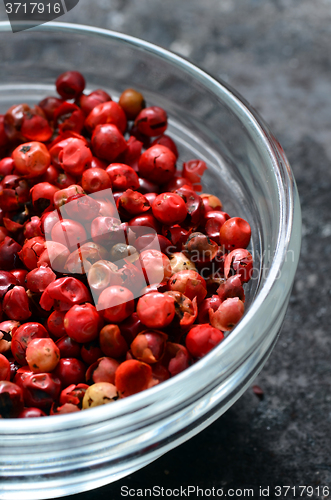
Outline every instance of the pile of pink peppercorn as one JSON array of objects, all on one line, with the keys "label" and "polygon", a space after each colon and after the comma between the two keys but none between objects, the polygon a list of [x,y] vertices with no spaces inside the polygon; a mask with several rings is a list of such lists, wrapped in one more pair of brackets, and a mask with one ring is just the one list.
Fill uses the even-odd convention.
[{"label": "pile of pink peppercorn", "polygon": [[196,159],[183,163],[180,171],[176,143],[167,134],[167,112],[158,106],[147,107],[141,93],[132,89],[124,90],[117,103],[102,89],[86,94],[84,77],[76,71],[68,71],[57,78],[56,87],[59,97],[48,97],[32,107],[26,104],[13,105],[0,119],[0,418],[23,418],[70,413],[112,402],[152,387],[185,370],[219,344],[244,314],[245,296],[243,286],[252,276],[253,258],[247,249],[251,236],[250,225],[243,218],[229,216],[216,196],[202,193],[201,178],[207,167],[204,161]]}]

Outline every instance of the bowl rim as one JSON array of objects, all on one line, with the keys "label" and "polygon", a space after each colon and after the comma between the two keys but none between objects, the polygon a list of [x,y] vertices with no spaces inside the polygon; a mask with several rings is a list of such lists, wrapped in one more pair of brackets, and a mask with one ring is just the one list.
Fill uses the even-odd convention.
[{"label": "bowl rim", "polygon": [[[176,387],[188,377],[192,379],[199,376],[199,372],[211,363],[219,360],[221,352],[223,357],[239,343],[244,332],[252,321],[255,314],[275,285],[277,280],[277,276],[283,264],[290,241],[293,227],[294,213],[295,184],[291,170],[283,150],[255,109],[235,90],[229,84],[215,78],[183,57],[161,47],[141,39],[122,33],[86,25],[58,22],[50,22],[30,29],[31,31],[54,32],[64,32],[79,35],[98,36],[115,40],[151,53],[177,66],[196,79],[206,88],[224,100],[224,96],[228,97],[227,105],[244,117],[251,125],[252,132],[258,141],[262,142],[272,165],[277,184],[279,200],[280,220],[274,256],[267,276],[262,286],[258,291],[253,302],[238,325],[231,331],[231,335],[197,363],[175,377],[144,392],[119,401],[114,405],[106,405],[95,408],[91,411],[62,415],[58,415],[54,418],[40,419],[35,418],[20,420],[20,430],[17,429],[17,419],[3,419],[0,434],[5,434],[30,432],[43,433],[51,427],[52,431],[85,426],[105,420],[114,419],[153,404],[164,392]],[[11,24],[7,21],[2,21],[0,25],[0,33],[11,32]],[[255,345],[259,339],[255,338]],[[22,32],[14,34],[19,36]],[[290,279],[289,290],[292,283]]]}]

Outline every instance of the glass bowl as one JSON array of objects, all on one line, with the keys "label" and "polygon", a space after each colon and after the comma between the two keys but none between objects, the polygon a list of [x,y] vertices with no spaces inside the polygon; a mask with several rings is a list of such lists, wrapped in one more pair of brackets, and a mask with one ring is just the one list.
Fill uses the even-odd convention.
[{"label": "glass bowl", "polygon": [[288,304],[300,251],[301,233],[300,204],[293,176],[282,148],[254,110],[234,91],[182,58],[152,44],[121,34],[85,26],[56,23],[49,23],[38,28],[13,35],[8,23],[0,23],[0,114],[14,103],[34,103],[55,92],[54,81],[59,74],[72,68],[85,74],[89,89],[104,88],[116,99],[125,88],[133,87],[143,93],[149,105],[159,105],[167,110],[169,117],[169,133],[178,143],[181,162],[197,157],[205,160],[208,166],[204,179],[204,191],[219,195],[228,213],[247,219],[252,227],[251,250],[254,254],[255,274],[246,289],[248,299],[244,317],[223,342],[199,362],[177,376],[145,392],[109,405],[78,413],[38,419],[2,420],[0,432],[1,499],[42,499],[68,495],[95,488],[116,480],[146,465],[208,426],[231,406],[247,388],[261,369],[276,342]]}]

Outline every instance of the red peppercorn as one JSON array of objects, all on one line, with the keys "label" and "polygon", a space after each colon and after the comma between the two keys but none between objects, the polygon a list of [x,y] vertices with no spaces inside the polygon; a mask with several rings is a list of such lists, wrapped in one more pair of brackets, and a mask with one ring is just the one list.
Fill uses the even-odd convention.
[{"label": "red peppercorn", "polygon": [[65,312],[63,312],[55,310],[50,315],[47,320],[47,328],[52,335],[58,338],[61,338],[66,335],[66,331],[64,327],[64,322]]},{"label": "red peppercorn", "polygon": [[56,88],[59,95],[65,99],[74,99],[78,97],[84,90],[85,86],[85,80],[82,74],[76,71],[67,71],[59,76],[56,81]]},{"label": "red peppercorn", "polygon": [[38,259],[45,250],[45,239],[42,237],[35,237],[25,241],[21,251],[18,254],[21,260],[28,269],[31,270],[37,267]]},{"label": "red peppercorn", "polygon": [[56,280],[56,276],[50,267],[46,266],[41,266],[43,267],[36,268],[29,272],[26,276],[26,285],[28,289],[32,292],[36,293],[40,293],[44,292],[48,285]]},{"label": "red peppercorn", "polygon": [[9,141],[17,142],[18,141],[23,142],[27,139],[41,141],[47,141],[52,135],[52,131],[45,117],[43,110],[38,105],[31,108],[26,104],[13,105],[5,114],[3,124],[5,133]]},{"label": "red peppercorn", "polygon": [[206,204],[205,206],[204,227],[204,232],[214,241],[218,244],[220,244],[220,230],[224,223],[230,218],[228,214],[224,212],[220,211],[210,210],[206,212]]},{"label": "red peppercorn", "polygon": [[140,157],[143,144],[141,141],[137,140],[134,136],[130,136],[127,142],[127,148],[123,154],[118,157],[118,161],[133,168],[137,173],[138,169],[138,162]]},{"label": "red peppercorn", "polygon": [[60,174],[60,170],[53,165],[51,164],[46,171],[41,177],[42,182],[48,182],[48,183],[53,185],[56,186],[58,178]]},{"label": "red peppercorn", "polygon": [[[72,186],[66,188],[59,191],[54,194],[54,204],[56,208],[59,208],[66,204],[68,200],[69,200],[73,197],[79,194],[85,194],[83,189],[81,186],[73,184]],[[44,227],[44,231],[46,234],[46,230]],[[53,213],[53,217],[54,219],[54,215]]]},{"label": "red peppercorn", "polygon": [[183,248],[184,243],[186,242],[188,237],[190,233],[190,231],[188,231],[177,224],[178,225],[168,226],[164,226],[162,229],[162,234],[170,240],[172,244],[171,250],[174,251],[180,252]]},{"label": "red peppercorn", "polygon": [[62,390],[60,396],[59,401],[61,405],[63,405],[67,403],[75,405],[81,407],[82,405],[82,401],[86,391],[88,389],[88,385],[83,383],[79,384],[70,384],[69,386]]},{"label": "red peppercorn", "polygon": [[6,380],[0,382],[0,418],[10,418],[17,417],[23,409],[24,405],[22,389],[16,384]]},{"label": "red peppercorn", "polygon": [[153,107],[148,107],[142,110],[136,118],[135,123],[136,128],[137,127],[138,131],[145,135],[149,137],[153,137],[158,136],[164,133],[167,127],[167,115],[165,111],[161,108],[156,106],[151,106]]},{"label": "red peppercorn", "polygon": [[125,243],[126,241],[125,236],[126,226],[120,222],[120,220],[113,217],[97,217],[92,221],[91,228],[91,237],[95,243],[104,243],[102,244],[111,243],[113,246],[117,243]]},{"label": "red peppercorn", "polygon": [[183,248],[183,252],[187,255],[192,263],[197,265],[203,263],[212,261],[216,257],[219,248],[217,244],[204,234],[199,232],[194,232],[189,235],[187,240]]},{"label": "red peppercorn", "polygon": [[110,189],[112,187],[111,180],[109,176],[106,171],[100,168],[90,168],[85,170],[82,176],[82,186],[85,192],[90,193],[101,191],[106,189]]},{"label": "red peppercorn", "polygon": [[191,269],[195,271],[196,271],[196,267],[195,266],[185,254],[181,252],[175,252],[170,255],[170,261],[173,274],[174,274],[180,271],[185,270]]},{"label": "red peppercorn", "polygon": [[40,323],[34,322],[29,322],[15,328],[13,331],[11,348],[13,356],[18,363],[23,366],[27,364],[26,357],[26,350],[29,343],[32,339],[49,338],[49,335],[47,331]]},{"label": "red peppercorn", "polygon": [[103,247],[93,242],[88,242],[80,246],[76,251],[72,252],[67,261],[65,266],[67,271],[74,274],[84,274],[89,271],[92,265],[97,262],[104,259],[108,256],[108,251]]},{"label": "red peppercorn", "polygon": [[217,290],[218,296],[222,302],[229,298],[239,297],[242,302],[245,302],[245,295],[244,290],[242,286],[241,276],[237,274],[230,277],[223,283],[222,282]]},{"label": "red peppercorn", "polygon": [[29,191],[30,189],[27,181],[15,175],[6,175],[0,185],[0,208],[5,211],[13,211],[18,209],[29,201]]},{"label": "red peppercorn", "polygon": [[161,362],[165,363],[166,361],[167,368],[172,377],[188,368],[190,364],[191,359],[187,349],[183,345],[171,342],[167,342],[166,346],[166,350],[164,358],[166,358]]},{"label": "red peppercorn", "polygon": [[242,317],[244,313],[244,305],[242,301],[237,297],[233,298],[229,298],[224,301],[215,312],[211,308],[209,312],[210,322],[215,328],[224,331],[228,331],[232,329],[239,321]]},{"label": "red peppercorn", "polygon": [[[59,161],[59,156],[65,146],[71,143],[74,137],[63,138],[62,136],[59,136],[59,140],[58,140],[53,144],[49,146],[49,152],[51,156],[51,158],[52,166],[58,169],[61,169],[60,160]],[[82,139],[79,139],[87,145],[87,144],[83,137]]]},{"label": "red peppercorn", "polygon": [[226,279],[235,274],[239,274],[242,283],[248,282],[251,278],[254,271],[253,264],[253,256],[245,249],[239,248],[234,250],[227,255],[225,259],[224,266],[224,275]]},{"label": "red peppercorn", "polygon": [[140,255],[140,260],[142,268],[144,272],[145,277],[148,284],[153,284],[160,283],[169,278],[172,274],[170,262],[168,257],[159,251],[153,249],[149,249],[143,251]]},{"label": "red peppercorn", "polygon": [[180,292],[176,291],[171,291],[169,292],[165,292],[165,295],[172,298],[174,300],[175,312],[175,318],[171,326],[175,328],[179,326],[183,331],[187,330],[195,321],[198,313],[197,302],[196,297],[191,301],[190,299]]},{"label": "red peppercorn", "polygon": [[20,286],[15,286],[10,290],[8,291],[4,297],[3,302],[3,310],[8,318],[19,321],[28,319],[32,314],[29,308],[29,302],[28,297],[24,288]]},{"label": "red peppercorn", "polygon": [[87,303],[85,304],[81,304],[73,305],[66,314],[64,320],[64,325],[67,335],[77,342],[82,343],[89,342],[97,338],[101,325],[101,319],[96,309],[93,305]]},{"label": "red peppercorn", "polygon": [[156,233],[160,232],[160,224],[158,220],[150,213],[148,213],[150,212],[139,215],[138,215],[129,220],[128,224],[132,228],[134,232],[136,231],[138,227],[146,228],[150,228],[154,230]]},{"label": "red peppercorn", "polygon": [[[17,239],[23,239],[19,237],[22,235],[22,231],[24,227],[21,223],[14,220],[9,219],[8,217],[4,217],[3,220],[4,227]],[[18,221],[22,220],[22,222],[25,222],[26,218],[26,212],[24,209],[24,211],[18,214],[17,215],[17,219]]]},{"label": "red peppercorn", "polygon": [[85,378],[86,368],[85,364],[81,361],[75,358],[63,358],[58,362],[57,366],[53,372],[53,375],[58,378],[61,382],[63,387],[66,387],[72,384],[76,385],[85,382]]},{"label": "red peppercorn", "polygon": [[120,132],[124,135],[127,125],[127,121],[126,116],[123,110],[120,105],[113,101],[109,101],[104,103],[99,104],[93,108],[88,116],[85,121],[85,126],[87,130],[91,133],[93,132],[97,125],[106,124],[111,124],[116,125]]},{"label": "red peppercorn", "polygon": [[160,186],[153,182],[144,178],[139,177],[139,187],[136,189],[140,192],[145,195],[153,193],[158,194],[160,190]]},{"label": "red peppercorn", "polygon": [[89,366],[96,362],[97,360],[103,356],[103,352],[102,351],[97,340],[91,342],[89,342],[82,345],[80,355],[83,361]]},{"label": "red peppercorn", "polygon": [[159,185],[170,181],[175,174],[176,166],[176,157],[172,151],[166,147],[161,145],[155,145],[146,150],[141,156],[138,164],[139,174],[143,177]]},{"label": "red peppercorn", "polygon": [[119,325],[121,333],[125,339],[129,346],[131,344],[134,339],[138,334],[139,333],[144,330],[144,327],[141,322],[137,313],[135,312],[131,315]]},{"label": "red peppercorn", "polygon": [[159,361],[162,357],[164,353],[167,339],[167,335],[160,331],[154,330],[146,330],[141,333],[139,333],[132,343],[131,348],[132,355],[140,361],[144,362],[148,364],[153,364]]},{"label": "red peppercorn", "polygon": [[115,375],[116,371],[120,365],[118,361],[109,357],[102,357],[99,359],[89,367],[86,373],[86,381],[91,384],[96,383],[105,382],[113,384],[115,383]]},{"label": "red peppercorn", "polygon": [[58,311],[67,311],[76,304],[80,304],[91,301],[90,293],[84,284],[75,278],[68,277],[58,279],[47,287],[40,300],[40,306],[45,310],[49,311],[55,304]]},{"label": "red peppercorn", "polygon": [[115,374],[115,384],[117,389],[122,397],[127,397],[142,391],[150,387],[152,383],[152,369],[148,364],[135,360],[128,360],[120,364]]},{"label": "red peppercorn", "polygon": [[47,97],[38,103],[39,106],[43,111],[46,117],[49,121],[53,121],[54,119],[54,114],[57,109],[62,105],[64,101],[62,99],[55,97],[49,96],[51,97]]},{"label": "red peppercorn", "polygon": [[166,238],[164,236],[153,233],[149,233],[138,237],[134,243],[136,249],[140,252],[144,250],[154,249],[160,251],[166,255],[170,254],[171,248],[172,246],[170,241]]},{"label": "red peppercorn", "polygon": [[176,190],[182,188],[180,187],[186,186],[192,190],[193,190],[193,185],[185,178],[180,176],[180,173],[176,173],[172,179],[164,185],[162,186],[162,190],[168,192],[176,191]]},{"label": "red peppercorn", "polygon": [[47,266],[51,267],[53,271],[62,273],[65,272],[65,266],[70,253],[69,249],[65,246],[60,243],[48,241],[45,244],[46,249],[43,251],[38,260],[37,266],[40,267]]},{"label": "red peppercorn", "polygon": [[55,110],[54,116],[55,124],[59,131],[60,135],[67,134],[67,133],[72,134],[81,134],[84,127],[85,116],[79,107],[72,103],[64,102],[60,107]]},{"label": "red peppercorn", "polygon": [[75,184],[75,179],[70,175],[66,172],[60,172],[58,176],[56,181],[54,182],[55,186],[59,188],[60,189],[64,189],[72,185],[73,184]]},{"label": "red peppercorn", "polygon": [[134,312],[134,297],[131,291],[124,287],[120,286],[111,286],[102,291],[98,301],[97,309],[106,320],[112,323],[119,323],[124,320]]},{"label": "red peppercorn", "polygon": [[45,142],[49,140],[52,137],[53,131],[48,122],[43,111],[40,107],[36,106],[28,112],[25,111],[23,121],[21,127],[21,133],[26,140]]},{"label": "red peppercorn", "polygon": [[169,192],[165,192],[157,196],[152,205],[153,214],[160,222],[169,226],[175,224],[179,224],[185,220],[187,213],[186,205],[183,199],[178,195],[174,193]]},{"label": "red peppercorn", "polygon": [[14,240],[7,235],[4,240],[0,244],[0,268],[7,270],[12,268],[19,267],[20,260],[19,257],[19,253],[23,248]]},{"label": "red peppercorn", "polygon": [[159,383],[163,382],[169,379],[170,377],[170,373],[166,367],[162,365],[163,360],[163,358],[160,362],[152,364],[151,367],[152,367],[152,371],[153,379]]},{"label": "red peppercorn", "polygon": [[78,358],[80,357],[81,349],[81,344],[77,342],[65,334],[64,336],[60,338],[56,341],[56,345],[58,348],[60,352],[60,357],[63,358]]},{"label": "red peppercorn", "polygon": [[[7,320],[0,323],[0,353],[4,354],[9,352],[11,348],[12,332],[17,329],[20,325],[19,321]],[[12,362],[11,364],[11,374],[12,372]]]},{"label": "red peppercorn", "polygon": [[86,232],[83,225],[76,221],[69,219],[62,219],[54,225],[52,229],[51,234],[52,241],[60,243],[65,246],[71,248],[77,248],[77,245],[81,245],[86,242],[87,237]]},{"label": "red peppercorn", "polygon": [[133,124],[130,129],[129,134],[130,132],[130,136],[134,137],[139,141],[140,141],[145,149],[149,148],[151,143],[151,137],[148,136],[140,132],[138,128],[135,124]]},{"label": "red peppercorn", "polygon": [[120,329],[117,325],[107,324],[109,325],[104,326],[100,332],[99,338],[100,346],[102,350],[105,355],[114,358],[119,358],[125,355],[128,349],[128,345],[126,341],[122,335]]},{"label": "red peppercorn", "polygon": [[20,104],[18,105],[14,105],[10,107],[7,111],[4,116],[3,122],[4,130],[5,137],[7,137],[7,141],[18,141],[23,142],[23,138],[20,132],[24,117],[24,113],[31,111],[30,107],[26,104]]},{"label": "red peppercorn", "polygon": [[31,339],[27,346],[26,353],[26,360],[28,364],[31,371],[35,373],[45,373],[52,372],[57,365],[60,359],[60,351],[57,345],[49,338],[34,338],[36,339]]},{"label": "red peppercorn", "polygon": [[196,358],[200,358],[204,356],[223,340],[224,336],[222,332],[212,326],[208,324],[201,324],[203,325],[198,325],[192,328],[187,335],[185,341],[187,349],[192,356]]},{"label": "red peppercorn", "polygon": [[65,171],[69,174],[73,176],[77,176],[82,175],[85,169],[89,168],[91,164],[92,159],[92,155],[91,151],[83,141],[79,139],[72,138],[67,140],[66,139],[66,144],[60,142],[57,146],[59,148],[61,144],[64,144],[62,148],[58,155],[59,162],[59,166]]},{"label": "red peppercorn", "polygon": [[69,218],[71,218],[80,221],[90,221],[94,219],[99,215],[100,209],[100,204],[95,200],[91,197],[83,194],[79,194],[69,197],[65,206],[65,210]]},{"label": "red peppercorn", "polygon": [[118,213],[116,207],[116,203],[114,202],[114,198],[112,195],[111,190],[105,190],[105,192],[100,193],[95,197],[100,206],[100,216],[109,217],[118,217]]},{"label": "red peppercorn", "polygon": [[124,91],[121,95],[119,100],[119,104],[125,113],[129,120],[134,120],[141,111],[146,106],[144,98],[142,94],[137,91],[133,89],[129,88]]},{"label": "red peppercorn", "polygon": [[251,230],[250,225],[243,219],[238,217],[234,217],[229,219],[221,226],[220,233],[220,244],[224,246],[225,250],[231,251],[231,250],[239,248],[246,248],[250,242],[251,234]]},{"label": "red peppercorn", "polygon": [[205,162],[201,160],[197,160],[195,159],[184,163],[183,166],[183,170],[182,175],[187,179],[193,184],[200,184],[201,180],[201,178],[207,167]]},{"label": "red peppercorn", "polygon": [[149,328],[155,328],[157,329],[165,327],[171,323],[175,314],[175,305],[173,297],[157,292],[151,292],[139,299],[137,306],[137,313],[141,322]]},{"label": "red peppercorn", "polygon": [[199,306],[198,319],[198,323],[203,324],[208,323],[209,321],[209,310],[211,309],[214,311],[216,311],[220,305],[222,301],[218,295],[212,295],[212,296],[205,299],[201,302]]},{"label": "red peppercorn", "polygon": [[28,273],[28,271],[24,269],[15,269],[10,271],[10,273],[16,278],[17,282],[18,285],[26,288],[26,281],[25,283],[26,276]]},{"label": "red peppercorn", "polygon": [[88,283],[92,293],[95,299],[99,296],[101,292],[110,286],[117,285],[122,285],[124,280],[122,274],[118,269],[116,265],[109,261],[99,260],[98,262],[94,263],[91,267],[88,272]]},{"label": "red peppercorn", "polygon": [[21,378],[14,378],[15,382],[22,388],[25,406],[34,407],[47,411],[53,403],[59,396],[61,389],[61,383],[60,379],[56,377],[54,373],[34,373],[29,371]]},{"label": "red peppercorn", "polygon": [[111,180],[114,191],[124,191],[128,189],[137,190],[139,186],[139,181],[137,173],[133,169],[127,165],[119,163],[113,163],[107,167],[106,171],[109,176]]},{"label": "red peppercorn", "polygon": [[50,164],[51,159],[50,154],[44,144],[40,142],[29,142],[19,146],[13,151],[12,155],[13,161],[14,159],[16,169],[20,174],[32,177],[40,176],[46,172]]},{"label": "red peppercorn", "polygon": [[128,189],[118,198],[117,203],[117,208],[119,212],[120,216],[130,219],[134,216],[144,213],[150,209],[150,204],[146,197],[142,194],[137,191],[135,191]]},{"label": "red peppercorn", "polygon": [[200,196],[203,202],[205,210],[205,214],[206,214],[211,211],[221,211],[223,206],[221,200],[217,197],[214,195],[205,193],[201,193]]},{"label": "red peppercorn", "polygon": [[2,299],[9,289],[16,285],[20,285],[16,278],[12,273],[5,271],[0,271],[0,299]]},{"label": "red peppercorn", "polygon": [[32,187],[30,194],[34,208],[39,211],[42,212],[47,209],[54,209],[54,204],[53,202],[54,198],[54,194],[60,189],[47,182],[41,182]]},{"label": "red peppercorn", "polygon": [[[164,134],[157,138],[152,141],[151,146],[158,145],[162,145],[166,147],[172,151],[178,160],[179,155],[177,147],[175,143],[171,137],[167,135]],[[169,191],[171,190],[170,188]]]},{"label": "red peppercorn", "polygon": [[188,185],[185,185],[175,191],[179,196],[183,197],[184,201],[185,201],[188,214],[186,219],[183,224],[185,228],[195,229],[202,223],[204,215],[204,208],[202,200],[200,196],[191,189]]},{"label": "red peppercorn", "polygon": [[97,125],[93,133],[91,142],[92,144],[92,148],[96,157],[102,160],[105,160],[109,162],[113,162],[121,153],[124,153],[127,148],[126,142],[122,134],[119,129],[115,125],[111,124],[103,124],[101,125]]},{"label": "red peppercorn", "polygon": [[23,232],[24,236],[26,239],[30,239],[34,237],[43,236],[43,232],[41,226],[41,219],[37,216],[32,216],[30,220],[26,223],[25,223]]},{"label": "red peppercorn", "polygon": [[98,105],[108,101],[112,100],[108,93],[100,89],[98,89],[88,94],[90,95],[86,95],[82,94],[79,98],[78,103],[82,110],[86,117],[87,116],[88,116],[91,111]]},{"label": "red peppercorn", "polygon": [[168,283],[168,287],[170,291],[179,291],[192,300],[196,297],[198,303],[202,302],[205,297],[207,293],[206,284],[205,280],[199,275],[199,273],[193,270],[184,270],[180,271],[172,276]]}]

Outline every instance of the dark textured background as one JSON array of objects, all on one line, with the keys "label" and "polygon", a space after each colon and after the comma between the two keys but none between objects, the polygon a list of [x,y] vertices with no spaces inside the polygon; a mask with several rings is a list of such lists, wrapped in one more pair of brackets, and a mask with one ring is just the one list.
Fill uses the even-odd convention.
[{"label": "dark textured background", "polygon": [[[331,286],[330,269],[331,243],[331,85],[330,70],[331,0],[188,0],[80,0],[79,6],[61,19],[112,29],[142,38],[180,53],[215,76],[223,79],[234,87],[260,112],[284,147],[295,174],[300,194],[303,213],[303,236],[302,255],[287,316],[281,336],[268,362],[256,381],[264,391],[264,399],[260,401],[251,389],[220,419],[197,436],[140,471],[116,483],[92,492],[70,497],[74,500],[107,500],[120,498],[120,486],[127,485],[134,488],[154,486],[177,487],[191,484],[206,488],[214,487],[235,488],[254,487],[257,495],[258,485],[271,486],[270,498],[277,498],[272,492],[274,485],[331,485],[330,431],[331,409],[330,376],[330,313]],[[0,14],[4,20],[4,11],[1,7]],[[312,498],[323,498],[315,493]],[[287,498],[295,497],[288,493]]]}]

